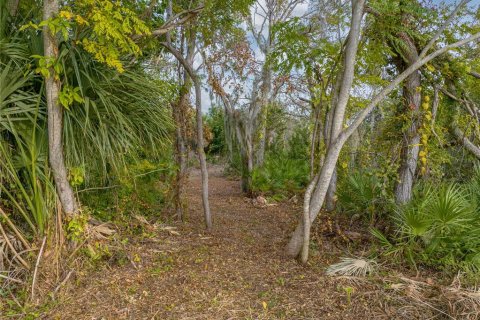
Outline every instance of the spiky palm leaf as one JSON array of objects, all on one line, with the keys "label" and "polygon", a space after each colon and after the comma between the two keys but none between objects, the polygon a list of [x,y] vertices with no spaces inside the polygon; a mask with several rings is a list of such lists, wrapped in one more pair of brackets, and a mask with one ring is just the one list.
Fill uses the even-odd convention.
[{"label": "spiky palm leaf", "polygon": [[372,260],[356,258],[349,258],[345,257],[341,259],[341,262],[331,265],[327,268],[326,273],[329,275],[335,275],[356,276],[360,277],[361,276],[365,276],[371,274],[375,271],[376,263]]}]

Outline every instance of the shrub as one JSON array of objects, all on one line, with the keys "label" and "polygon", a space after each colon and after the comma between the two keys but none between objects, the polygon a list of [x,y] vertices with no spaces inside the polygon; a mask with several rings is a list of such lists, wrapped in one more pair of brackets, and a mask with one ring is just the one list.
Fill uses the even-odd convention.
[{"label": "shrub", "polygon": [[370,223],[373,224],[378,217],[384,213],[391,211],[391,202],[390,200],[383,191],[381,183],[377,177],[364,171],[356,171],[340,179],[336,194],[338,203],[338,208],[342,211],[349,214],[358,214],[369,219]]},{"label": "shrub", "polygon": [[286,196],[289,194],[301,192],[305,187],[308,182],[309,169],[308,164],[303,160],[290,158],[287,154],[282,153],[269,154],[263,166],[254,170],[252,177],[253,192],[258,192],[267,193],[271,195]]},{"label": "shrub", "polygon": [[396,231],[393,242],[390,242],[376,230],[374,234],[388,248],[387,252],[395,252],[400,253],[408,259],[414,266],[418,263],[454,272],[461,270],[477,273],[480,269],[480,215],[475,198],[469,186],[462,186],[455,184],[449,184],[436,189],[428,188],[422,193],[417,194],[409,204],[398,208],[395,219]]}]

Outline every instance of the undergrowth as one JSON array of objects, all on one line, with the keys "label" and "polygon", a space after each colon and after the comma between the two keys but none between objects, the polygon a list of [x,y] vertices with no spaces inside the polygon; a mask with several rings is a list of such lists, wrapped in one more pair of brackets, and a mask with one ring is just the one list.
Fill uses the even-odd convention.
[{"label": "undergrowth", "polygon": [[480,172],[477,168],[476,173],[469,183],[462,184],[450,183],[439,186],[425,186],[417,190],[411,202],[406,205],[397,207],[393,222],[396,231],[390,235],[385,235],[377,230],[371,231],[384,249],[383,255],[395,261],[400,262],[404,260],[416,269],[423,266],[452,275],[462,272],[471,282],[478,283],[480,272],[480,210],[479,206],[480,178]]}]

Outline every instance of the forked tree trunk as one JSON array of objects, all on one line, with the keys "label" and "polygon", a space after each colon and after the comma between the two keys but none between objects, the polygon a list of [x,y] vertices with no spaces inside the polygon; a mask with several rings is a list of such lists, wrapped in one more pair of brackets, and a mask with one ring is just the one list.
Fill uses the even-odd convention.
[{"label": "forked tree trunk", "polygon": [[[201,94],[201,83],[199,78],[193,68],[193,55],[191,61],[188,61],[184,58],[181,53],[168,42],[162,42],[161,45],[168,49],[173,54],[177,60],[183,67],[193,82],[195,93],[196,119],[197,143],[197,152],[201,168],[202,184],[202,198],[205,222],[207,231],[212,230],[212,221],[209,203],[208,193],[208,172],[204,148],[203,125]],[[194,50],[195,46],[195,35],[192,30],[188,44],[189,50]]]},{"label": "forked tree trunk", "polygon": [[[61,83],[53,77],[55,72],[52,67],[50,71],[50,76],[45,79],[48,120],[49,161],[52,171],[57,192],[64,211],[67,215],[72,215],[76,213],[78,209],[74,193],[68,179],[67,171],[64,160],[64,153],[62,137],[63,131],[63,108],[59,103],[58,99],[61,88]],[[43,26],[44,55],[50,59],[58,59],[58,48],[56,36],[51,33],[47,26]],[[43,19],[47,20],[56,16],[59,11],[59,0],[44,0],[44,8]]]},{"label": "forked tree trunk", "polygon": [[300,248],[299,244],[303,245],[302,255],[301,260],[306,262],[308,255],[309,238],[304,229],[309,228],[311,223],[314,219],[312,215],[316,216],[324,202],[326,196],[329,189],[333,192],[331,183],[332,179],[336,174],[335,169],[339,154],[344,142],[340,146],[337,142],[342,132],[346,110],[350,96],[350,91],[353,84],[355,64],[358,48],[361,29],[361,23],[364,11],[365,0],[352,0],[352,11],[351,26],[346,45],[341,71],[337,80],[338,94],[332,107],[331,129],[330,134],[329,145],[326,158],[318,179],[316,177],[309,187],[313,185],[311,192],[313,192],[311,199],[304,199],[304,207],[303,226],[298,230],[302,236],[300,242],[297,239],[289,244],[288,253],[298,255]]}]

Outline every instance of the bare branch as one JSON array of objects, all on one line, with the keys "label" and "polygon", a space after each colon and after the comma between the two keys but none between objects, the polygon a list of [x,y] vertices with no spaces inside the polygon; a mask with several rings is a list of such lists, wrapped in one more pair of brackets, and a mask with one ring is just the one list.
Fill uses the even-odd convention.
[{"label": "bare branch", "polygon": [[479,159],[480,159],[480,147],[478,146],[477,146],[468,139],[465,134],[459,127],[454,125],[452,129],[452,131],[456,138],[461,142],[463,146]]},{"label": "bare branch", "polygon": [[456,7],[447,19],[437,31],[427,44],[423,49],[419,56],[421,58],[423,58],[433,46],[438,39],[443,33],[444,31],[452,21],[455,17],[461,8],[466,4],[472,0],[462,0]]},{"label": "bare branch", "polygon": [[[197,16],[204,8],[203,5],[193,9],[183,11],[170,18],[165,24],[158,28],[152,31],[152,36],[160,36],[165,34],[177,27],[185,24]],[[140,36],[135,37],[139,38]]]}]

